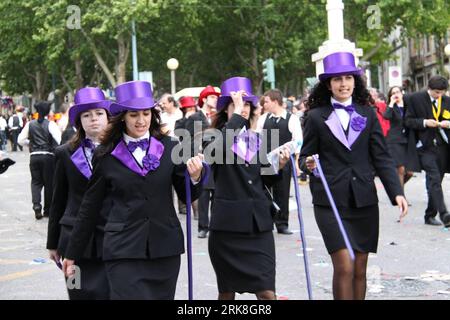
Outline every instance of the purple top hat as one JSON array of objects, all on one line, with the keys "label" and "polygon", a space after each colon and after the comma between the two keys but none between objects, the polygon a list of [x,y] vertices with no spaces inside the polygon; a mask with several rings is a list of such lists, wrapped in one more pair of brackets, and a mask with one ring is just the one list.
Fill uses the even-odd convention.
[{"label": "purple top hat", "polygon": [[228,105],[232,100],[231,96],[231,92],[235,91],[244,90],[248,95],[243,97],[243,100],[249,102],[255,106],[257,105],[258,101],[258,97],[253,95],[252,90],[252,84],[250,79],[243,77],[234,77],[224,81],[221,86],[221,95],[218,99],[217,106],[217,111],[219,111]]},{"label": "purple top hat", "polygon": [[319,80],[322,81],[335,76],[346,75],[348,74],[353,75],[361,75],[361,69],[356,67],[355,62],[355,58],[353,54],[349,52],[338,52],[331,54],[324,58],[323,63],[324,69],[324,73],[319,75]]},{"label": "purple top hat", "polygon": [[94,87],[87,87],[81,89],[76,92],[74,99],[75,104],[70,108],[69,113],[69,119],[72,126],[76,126],[76,121],[80,114],[91,109],[104,108],[109,114],[111,101],[107,100],[104,94],[101,89]]},{"label": "purple top hat", "polygon": [[156,105],[154,101],[153,96],[152,89],[150,83],[146,81],[129,81],[131,82],[126,82],[119,85],[114,89],[116,98],[116,101],[111,104],[111,114],[116,115],[126,110],[137,111],[144,110],[152,108]]}]

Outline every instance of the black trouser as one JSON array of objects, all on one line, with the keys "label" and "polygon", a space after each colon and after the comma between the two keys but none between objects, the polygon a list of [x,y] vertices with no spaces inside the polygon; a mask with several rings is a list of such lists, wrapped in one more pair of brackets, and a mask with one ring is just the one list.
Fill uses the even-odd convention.
[{"label": "black trouser", "polygon": [[278,230],[280,230],[288,227],[289,215],[289,197],[290,193],[291,173],[291,168],[289,162],[281,171],[282,176],[280,180],[275,183],[272,187],[273,193],[273,198],[275,202],[280,208],[280,212],[274,216],[274,222]]},{"label": "black trouser", "polygon": [[41,199],[41,191],[44,186],[44,214],[49,214],[50,205],[52,200],[53,186],[53,180],[55,164],[55,160],[53,155],[47,154],[35,154],[30,156],[31,187],[32,196],[33,210],[37,209],[38,210],[42,210]]},{"label": "black trouser", "polygon": [[209,209],[210,199],[212,199],[213,190],[209,189],[203,189],[198,199],[198,208],[199,216],[198,227],[198,231],[204,230],[207,231],[209,230]]},{"label": "black trouser", "polygon": [[15,129],[11,130],[11,137],[12,147],[12,151],[17,151],[17,146],[22,152],[23,148],[20,144],[19,146],[18,142],[19,131],[18,129]]},{"label": "black trouser", "polygon": [[439,146],[434,149],[420,150],[419,154],[421,165],[426,173],[426,187],[428,195],[428,205],[425,214],[425,218],[435,217],[438,211],[441,215],[447,211],[442,188],[442,181],[444,177],[449,158],[448,145],[444,144]]}]

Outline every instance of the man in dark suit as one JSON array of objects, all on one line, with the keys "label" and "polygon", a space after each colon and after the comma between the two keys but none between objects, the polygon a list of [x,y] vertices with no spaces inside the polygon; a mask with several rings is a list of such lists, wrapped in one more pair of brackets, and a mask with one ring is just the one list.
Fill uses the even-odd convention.
[{"label": "man in dark suit", "polygon": [[425,224],[434,225],[442,225],[435,217],[439,211],[441,220],[447,228],[450,226],[450,215],[447,210],[442,189],[442,181],[445,174],[450,172],[449,157],[450,123],[450,98],[444,95],[448,87],[448,80],[441,76],[434,76],[429,81],[428,86],[428,90],[415,93],[407,98],[409,107],[406,113],[405,120],[406,126],[415,130],[416,140],[416,147],[420,162],[420,168],[426,172],[426,185],[428,196],[428,206],[425,212]]}]

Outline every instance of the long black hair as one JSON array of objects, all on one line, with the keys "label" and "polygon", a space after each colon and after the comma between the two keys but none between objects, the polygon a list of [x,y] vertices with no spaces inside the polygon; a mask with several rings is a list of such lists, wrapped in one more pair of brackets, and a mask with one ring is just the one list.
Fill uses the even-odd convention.
[{"label": "long black hair", "polygon": [[[112,152],[117,144],[121,140],[126,129],[125,120],[124,121],[125,115],[128,111],[124,111],[117,115],[112,116],[103,136],[101,138],[101,148],[99,148],[98,156],[103,156]],[[163,133],[161,121],[160,112],[157,108],[151,108],[151,121],[149,130],[151,136],[159,140],[168,133]]]},{"label": "long black hair", "polygon": [[[212,120],[212,123],[210,127],[216,129],[221,130],[225,125],[228,121],[228,116],[227,111],[231,102],[227,105],[228,106],[223,107],[220,111],[216,113]],[[250,126],[250,122],[253,118],[254,116],[254,112],[256,108],[251,102],[247,102],[250,104],[250,113],[249,120],[247,120],[246,127],[249,128]],[[243,102],[246,103],[246,101]]]},{"label": "long black hair", "polygon": [[49,114],[51,105],[51,102],[47,101],[40,101],[35,104],[35,109],[36,109],[38,113],[38,117],[37,121],[40,123],[42,123],[47,115]]},{"label": "long black hair", "polygon": [[[306,103],[308,110],[323,106],[329,105],[332,94],[330,87],[331,78],[319,82],[313,89]],[[361,76],[357,75],[353,75],[355,81],[355,85],[354,90],[352,96],[353,102],[363,106],[371,106],[375,103],[371,97],[364,80]]]}]

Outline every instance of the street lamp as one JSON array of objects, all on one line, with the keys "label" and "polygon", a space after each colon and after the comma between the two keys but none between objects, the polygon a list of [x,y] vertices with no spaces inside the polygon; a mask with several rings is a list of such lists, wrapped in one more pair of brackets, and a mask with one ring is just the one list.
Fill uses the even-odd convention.
[{"label": "street lamp", "polygon": [[445,47],[444,51],[447,56],[450,56],[450,44],[447,44]]},{"label": "street lamp", "polygon": [[175,74],[175,70],[178,68],[179,64],[178,60],[174,58],[172,58],[167,61],[167,66],[170,71],[171,69],[171,91],[172,95],[176,93]]}]

